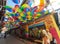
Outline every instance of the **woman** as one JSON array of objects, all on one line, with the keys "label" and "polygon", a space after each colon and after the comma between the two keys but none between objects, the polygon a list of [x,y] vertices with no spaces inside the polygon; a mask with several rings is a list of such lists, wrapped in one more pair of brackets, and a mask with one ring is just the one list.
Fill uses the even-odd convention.
[{"label": "woman", "polygon": [[45,36],[44,35],[43,40],[44,44],[50,44],[50,43],[52,40],[52,36],[48,29],[44,30],[42,30],[42,31]]}]

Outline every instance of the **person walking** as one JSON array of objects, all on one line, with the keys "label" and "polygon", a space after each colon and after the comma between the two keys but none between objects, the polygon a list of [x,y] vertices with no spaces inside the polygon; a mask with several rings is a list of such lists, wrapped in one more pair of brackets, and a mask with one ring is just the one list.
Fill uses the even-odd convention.
[{"label": "person walking", "polygon": [[2,38],[6,38],[7,33],[8,29],[7,27],[3,26],[2,30],[1,28],[2,32],[1,30],[1,36]]}]

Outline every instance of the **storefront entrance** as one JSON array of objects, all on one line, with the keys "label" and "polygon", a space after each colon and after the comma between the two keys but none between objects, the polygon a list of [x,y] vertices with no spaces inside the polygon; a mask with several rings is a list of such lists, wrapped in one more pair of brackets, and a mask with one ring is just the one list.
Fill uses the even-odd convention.
[{"label": "storefront entrance", "polygon": [[44,22],[41,22],[41,23],[30,26],[29,27],[29,37],[31,38],[38,39],[42,39],[40,38],[41,34],[41,29],[46,29]]}]

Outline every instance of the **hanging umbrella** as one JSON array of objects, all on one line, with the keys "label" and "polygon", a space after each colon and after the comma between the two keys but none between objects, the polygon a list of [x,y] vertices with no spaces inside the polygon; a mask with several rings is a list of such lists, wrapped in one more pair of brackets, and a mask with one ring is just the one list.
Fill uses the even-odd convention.
[{"label": "hanging umbrella", "polygon": [[20,2],[20,0],[12,0],[15,4],[19,4]]},{"label": "hanging umbrella", "polygon": [[13,8],[10,6],[4,6],[4,8]]},{"label": "hanging umbrella", "polygon": [[8,6],[4,6],[4,8],[10,12],[12,12],[12,7]]}]

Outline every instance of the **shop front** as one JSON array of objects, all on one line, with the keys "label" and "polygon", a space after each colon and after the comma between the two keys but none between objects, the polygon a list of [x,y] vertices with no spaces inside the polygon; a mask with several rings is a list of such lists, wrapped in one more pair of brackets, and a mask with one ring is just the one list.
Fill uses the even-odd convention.
[{"label": "shop front", "polygon": [[[55,21],[54,16],[53,14],[47,15],[32,22],[31,22],[23,26],[23,28],[25,28],[26,31],[27,31],[28,34],[28,37],[25,38],[29,38],[29,37],[35,38],[34,41],[36,38],[39,39],[39,35],[37,34],[40,29],[46,29],[46,30],[49,30],[54,38],[57,40],[58,43],[59,43],[59,37],[60,37],[60,35],[59,35],[59,29]],[[53,31],[54,31],[54,35],[53,35]],[[53,29],[52,28],[53,28]],[[52,29],[52,30],[51,30]]]}]

